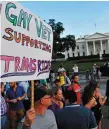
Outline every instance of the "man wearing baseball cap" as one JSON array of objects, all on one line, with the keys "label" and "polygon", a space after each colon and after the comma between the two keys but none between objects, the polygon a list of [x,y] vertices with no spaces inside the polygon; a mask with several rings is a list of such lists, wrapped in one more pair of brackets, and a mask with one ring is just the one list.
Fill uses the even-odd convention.
[{"label": "man wearing baseball cap", "polygon": [[47,109],[51,104],[51,96],[48,92],[48,91],[43,88],[36,88],[34,91],[34,100],[35,104],[34,109],[32,107],[31,109],[27,111],[26,116],[24,120],[23,126],[22,129],[57,129],[57,126],[54,114],[53,113],[51,110]]}]

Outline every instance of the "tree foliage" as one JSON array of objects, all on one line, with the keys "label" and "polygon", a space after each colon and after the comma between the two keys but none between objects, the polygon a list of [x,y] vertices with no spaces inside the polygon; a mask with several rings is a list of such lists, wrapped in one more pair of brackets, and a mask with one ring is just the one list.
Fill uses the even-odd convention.
[{"label": "tree foliage", "polygon": [[74,50],[76,45],[75,36],[73,35],[67,35],[66,37],[60,38],[60,37],[63,32],[64,30],[65,32],[64,26],[63,28],[63,23],[59,22],[55,22],[57,21],[54,19],[49,19],[49,20],[48,24],[52,27],[53,33],[53,56],[57,57],[56,56],[56,53],[59,52],[66,51],[64,50],[69,50],[70,46],[72,49],[73,50]]}]

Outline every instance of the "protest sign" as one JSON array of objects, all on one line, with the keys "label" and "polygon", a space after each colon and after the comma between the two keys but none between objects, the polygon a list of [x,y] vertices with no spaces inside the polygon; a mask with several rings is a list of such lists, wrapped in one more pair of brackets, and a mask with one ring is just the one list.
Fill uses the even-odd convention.
[{"label": "protest sign", "polygon": [[0,78],[2,82],[19,81],[29,80],[44,79],[49,77],[49,73],[51,65],[52,50],[53,42],[53,35],[52,28],[38,16],[33,14],[18,3],[16,2],[2,2],[2,4],[0,16],[0,31],[1,29],[0,44],[1,49],[0,58],[0,67],[1,65],[0,74]]}]

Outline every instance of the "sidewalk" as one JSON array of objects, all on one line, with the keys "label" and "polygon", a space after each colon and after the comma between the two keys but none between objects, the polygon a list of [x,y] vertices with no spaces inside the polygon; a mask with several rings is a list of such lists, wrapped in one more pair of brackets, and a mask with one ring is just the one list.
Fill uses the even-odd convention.
[{"label": "sidewalk", "polygon": [[102,123],[102,129],[109,129],[109,118],[108,120],[109,114],[109,104],[108,106],[106,105],[107,106],[103,106],[102,112],[103,116]]}]

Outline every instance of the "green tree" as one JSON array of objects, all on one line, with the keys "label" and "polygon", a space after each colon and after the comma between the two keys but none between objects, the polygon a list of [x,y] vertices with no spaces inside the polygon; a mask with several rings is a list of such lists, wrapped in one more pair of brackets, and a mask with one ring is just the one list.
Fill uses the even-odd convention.
[{"label": "green tree", "polygon": [[60,40],[63,42],[63,46],[64,50],[67,50],[68,51],[71,46],[72,50],[75,50],[76,44],[75,36],[73,35],[68,35]]},{"label": "green tree", "polygon": [[56,56],[56,53],[60,50],[60,46],[61,42],[60,36],[63,32],[65,30],[63,26],[63,23],[59,22],[57,22],[57,24],[55,19],[49,19],[49,20],[48,24],[52,27],[53,33],[53,56]]}]

